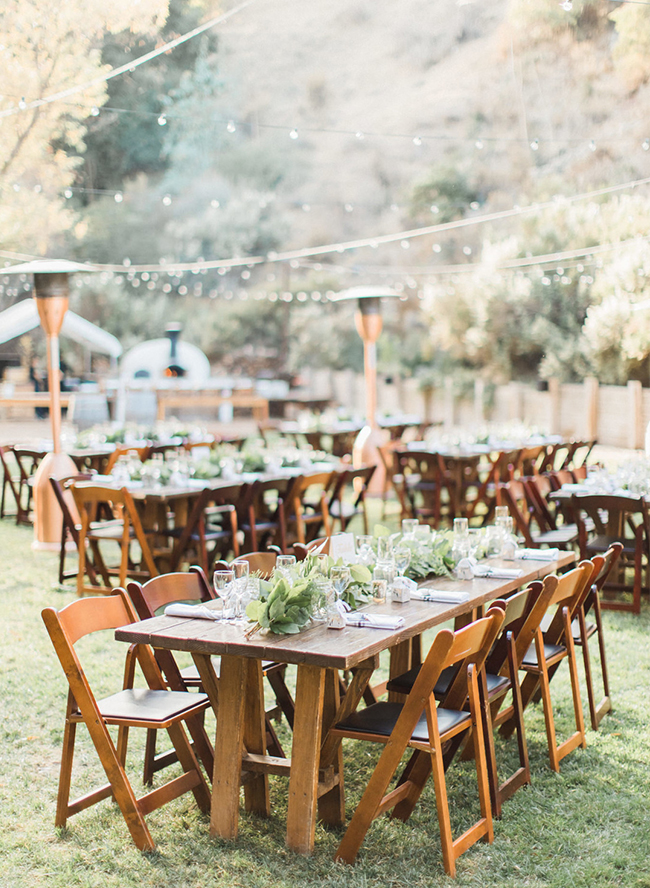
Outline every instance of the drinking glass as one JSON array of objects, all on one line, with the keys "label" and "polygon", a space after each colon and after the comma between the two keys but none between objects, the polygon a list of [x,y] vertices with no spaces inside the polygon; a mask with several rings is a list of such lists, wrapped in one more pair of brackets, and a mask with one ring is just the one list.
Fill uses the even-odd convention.
[{"label": "drinking glass", "polygon": [[291,567],[296,564],[296,557],[292,555],[278,555],[276,561],[276,571],[277,571],[289,581]]},{"label": "drinking glass", "polygon": [[328,615],[328,608],[334,605],[336,598],[332,582],[326,576],[315,580],[315,591],[312,598],[311,617],[314,622],[326,622]]},{"label": "drinking glass", "polygon": [[380,561],[386,560],[392,558],[393,550],[393,541],[388,535],[383,537],[379,537],[377,543],[377,556]]},{"label": "drinking glass", "polygon": [[241,559],[243,560],[235,560],[232,564],[235,580],[243,580],[249,578],[250,568],[249,561]]},{"label": "drinking glass", "polygon": [[372,599],[374,603],[383,603],[386,601],[388,584],[386,578],[375,578],[373,574],[373,578],[371,584]]},{"label": "drinking glass", "polygon": [[214,590],[218,597],[222,599],[222,609],[221,613],[222,619],[227,619],[234,615],[235,608],[234,603],[231,599],[231,593],[234,588],[234,583],[235,575],[232,569],[214,570],[213,578]]},{"label": "drinking glass", "polygon": [[394,551],[395,564],[398,575],[403,576],[410,563],[411,557],[410,549],[405,546],[398,546]]},{"label": "drinking glass", "polygon": [[432,536],[431,525],[418,523],[414,530],[414,535],[415,539],[421,543],[426,543],[430,541]]},{"label": "drinking glass", "polygon": [[337,598],[340,598],[351,581],[351,576],[350,569],[346,566],[335,566],[331,568],[330,574],[330,578],[336,593]]},{"label": "drinking glass", "polygon": [[507,506],[495,506],[495,523],[498,524],[498,519],[508,517],[509,511]]},{"label": "drinking glass", "polygon": [[415,537],[416,531],[419,525],[419,519],[403,519],[401,523],[401,527],[402,535],[404,539],[411,539]]},{"label": "drinking glass", "polygon": [[454,519],[453,524],[453,531],[455,535],[462,536],[466,536],[469,530],[468,519],[463,517],[459,517]]},{"label": "drinking glass", "polygon": [[356,540],[357,553],[363,564],[367,564],[374,560],[374,553],[372,547],[372,543],[373,537],[370,535],[357,535]]}]

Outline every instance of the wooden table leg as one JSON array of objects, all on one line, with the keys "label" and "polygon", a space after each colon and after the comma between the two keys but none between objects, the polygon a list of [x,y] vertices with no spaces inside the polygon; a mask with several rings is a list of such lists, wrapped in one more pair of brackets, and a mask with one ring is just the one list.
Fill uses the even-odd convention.
[{"label": "wooden table leg", "polygon": [[[291,850],[305,854],[312,852],[314,847],[323,705],[326,669],[301,663],[298,667],[295,707],[287,822],[287,845]],[[220,754],[217,747],[216,755]]]},{"label": "wooden table leg", "polygon": [[[391,679],[400,675],[410,670],[412,663],[412,650],[411,639],[407,639],[390,648],[390,657],[389,676]],[[403,702],[405,695],[394,692],[389,692],[388,699],[389,702]]]},{"label": "wooden table leg", "polygon": [[[247,675],[244,710],[244,725],[243,742],[248,753],[263,755],[266,751],[266,734],[263,679],[261,661],[256,659],[248,659],[247,664]],[[251,776],[244,788],[245,806],[247,812],[253,812],[261,816],[270,816],[270,806],[268,773],[259,773]]]},{"label": "wooden table leg", "polygon": [[[332,788],[322,794],[318,800],[318,815],[320,820],[331,826],[339,826],[345,822],[345,801],[342,746],[339,744],[332,762],[328,764],[327,773],[334,781]],[[324,737],[335,720],[340,704],[339,678],[337,670],[328,669],[326,673],[324,693],[322,733]]]},{"label": "wooden table leg", "polygon": [[[224,655],[221,659],[218,700],[214,771],[210,828],[210,834],[226,839],[237,838],[244,727],[244,706],[248,665],[244,658]],[[202,655],[193,654],[201,675],[204,670],[204,664],[199,662]]]}]

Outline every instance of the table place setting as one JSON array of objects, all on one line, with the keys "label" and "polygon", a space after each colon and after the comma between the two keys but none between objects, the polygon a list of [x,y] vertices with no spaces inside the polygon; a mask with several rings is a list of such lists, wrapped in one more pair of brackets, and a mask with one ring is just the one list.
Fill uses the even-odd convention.
[{"label": "table place setting", "polygon": [[469,600],[470,594],[466,592],[428,588],[423,589],[419,589],[411,593],[411,598],[415,600],[435,602],[451,604],[462,604]]},{"label": "table place setting", "polygon": [[515,560],[526,560],[547,561],[549,562],[557,560],[559,555],[559,548],[536,549],[532,548],[522,548],[515,551]]}]

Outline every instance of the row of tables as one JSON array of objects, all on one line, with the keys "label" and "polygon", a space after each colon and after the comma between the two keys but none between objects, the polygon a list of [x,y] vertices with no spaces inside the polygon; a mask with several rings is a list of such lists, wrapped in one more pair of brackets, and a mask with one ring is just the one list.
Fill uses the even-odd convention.
[{"label": "row of tables", "polygon": [[[343,825],[345,818],[344,765],[340,741],[330,736],[329,729],[356,708],[383,651],[390,651],[390,675],[396,675],[411,667],[411,647],[413,639],[451,619],[470,619],[482,605],[574,563],[574,553],[560,553],[557,562],[523,560],[521,577],[514,579],[477,578],[465,582],[438,577],[425,582],[424,587],[467,592],[470,598],[460,605],[416,600],[403,604],[389,602],[364,608],[369,613],[387,613],[404,618],[404,625],[396,631],[348,627],[338,632],[317,624],[292,637],[258,634],[246,639],[244,625],[162,616],[117,629],[115,638],[130,643],[144,643],[167,650],[191,653],[217,716],[210,834],[225,839],[237,838],[240,791],[243,773],[246,810],[267,817],[270,812],[268,774],[288,776],[289,788],[286,841],[289,848],[302,854],[313,851],[317,816],[330,825]],[[297,665],[297,677],[292,752],[290,760],[266,756],[261,660],[271,660]],[[338,670],[354,670],[353,680],[342,700],[339,692]],[[218,688],[211,657],[221,655]],[[493,558],[494,566],[513,566]]]}]

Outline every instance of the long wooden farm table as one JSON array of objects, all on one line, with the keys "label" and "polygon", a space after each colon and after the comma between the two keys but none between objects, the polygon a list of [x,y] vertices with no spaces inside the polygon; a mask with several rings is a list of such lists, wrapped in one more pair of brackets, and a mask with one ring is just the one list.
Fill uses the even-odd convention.
[{"label": "long wooden farm table", "polygon": [[[487,578],[463,582],[438,578],[427,584],[434,588],[468,592],[469,600],[460,605],[412,600],[406,604],[389,603],[365,607],[368,613],[379,612],[404,617],[404,626],[395,631],[348,627],[337,632],[319,625],[292,636],[255,635],[246,640],[245,625],[161,616],[115,630],[117,639],[131,643],[148,643],[158,648],[191,652],[217,715],[214,773],[210,833],[225,839],[235,839],[238,829],[240,786],[244,782],[246,810],[269,816],[268,773],[289,776],[287,845],[296,852],[310,853],[313,849],[317,816],[331,826],[344,823],[345,814],[342,747],[329,733],[329,728],[356,708],[382,651],[390,649],[398,666],[413,638],[428,630],[571,564],[576,559],[572,553],[561,553],[557,561],[521,561],[522,576],[514,580]],[[265,730],[261,664],[262,659],[298,665],[291,760],[265,755]],[[338,670],[355,670],[345,697],[339,698]],[[210,657],[222,655],[218,685]]]}]

